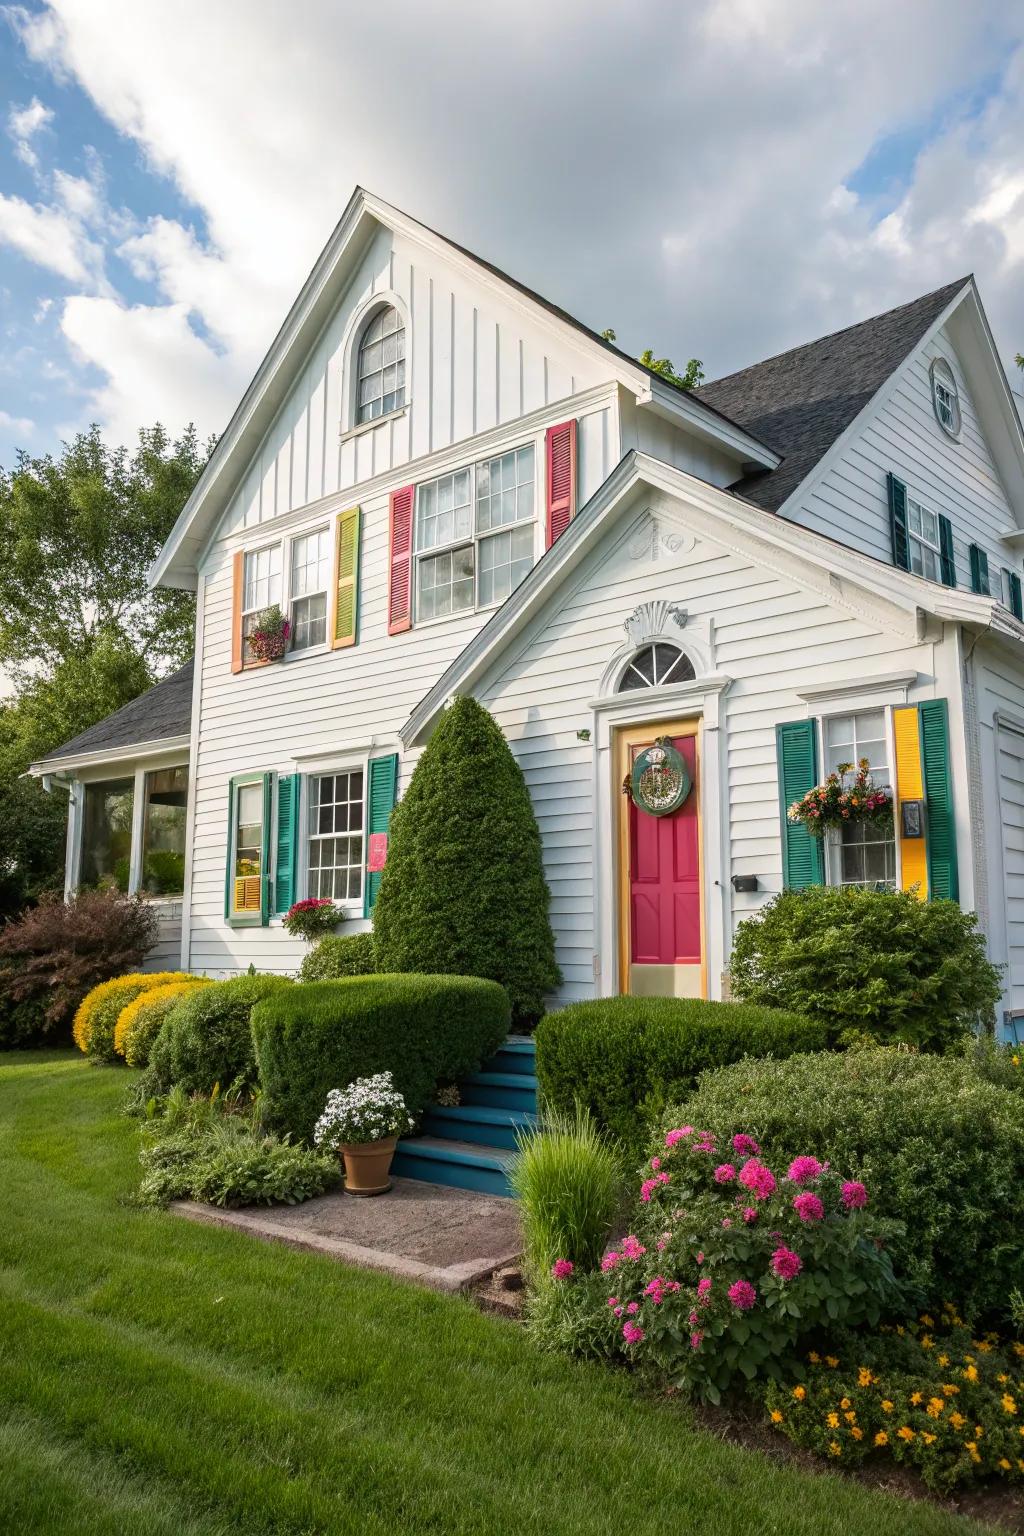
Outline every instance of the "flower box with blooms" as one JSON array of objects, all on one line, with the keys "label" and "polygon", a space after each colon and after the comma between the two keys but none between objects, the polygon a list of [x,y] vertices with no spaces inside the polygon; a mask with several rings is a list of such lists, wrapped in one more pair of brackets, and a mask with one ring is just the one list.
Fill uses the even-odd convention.
[{"label": "flower box with blooms", "polygon": [[252,660],[262,663],[280,660],[286,652],[290,631],[290,625],[278,604],[274,604],[257,614],[252,628],[247,637],[247,651]]},{"label": "flower box with blooms", "polygon": [[715,1403],[734,1385],[792,1373],[800,1341],[824,1327],[876,1324],[884,1311],[902,1304],[902,1294],[883,1242],[895,1227],[874,1217],[865,1185],[841,1178],[828,1164],[808,1154],[774,1170],[763,1157],[754,1138],[742,1132],[721,1149],[710,1133],[684,1126],[669,1130],[640,1187],[632,1232],[602,1259],[609,1294],[603,1299],[607,1347],[697,1396]]},{"label": "flower box with blooms", "polygon": [[313,1142],[321,1150],[342,1151],[345,1169],[345,1188],[350,1193],[364,1195],[380,1194],[391,1187],[388,1175],[398,1136],[414,1126],[401,1093],[395,1089],[391,1072],[386,1072],[357,1079],[345,1089],[334,1089],[329,1092],[324,1110],[314,1128]]},{"label": "flower box with blooms", "polygon": [[824,783],[815,787],[788,808],[787,817],[790,822],[803,824],[813,836],[823,837],[829,828],[858,823],[867,823],[881,827],[891,826],[893,813],[892,792],[888,787],[874,785],[867,759],[861,759],[858,765],[845,763],[829,774]]},{"label": "flower box with blooms", "polygon": [[314,943],[326,935],[334,932],[342,916],[333,901],[325,898],[312,898],[299,901],[291,906],[283,920],[283,925],[288,933],[309,943]]}]

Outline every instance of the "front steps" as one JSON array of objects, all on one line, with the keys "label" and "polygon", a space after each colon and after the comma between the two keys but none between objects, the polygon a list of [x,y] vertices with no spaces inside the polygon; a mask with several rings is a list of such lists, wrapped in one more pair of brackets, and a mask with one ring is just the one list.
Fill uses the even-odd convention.
[{"label": "front steps", "polygon": [[482,1069],[459,1083],[461,1103],[457,1106],[432,1105],[423,1117],[423,1134],[400,1141],[391,1168],[396,1175],[499,1196],[511,1196],[507,1167],[515,1150],[517,1132],[534,1128],[537,1122],[537,1088],[533,1040],[511,1036]]}]

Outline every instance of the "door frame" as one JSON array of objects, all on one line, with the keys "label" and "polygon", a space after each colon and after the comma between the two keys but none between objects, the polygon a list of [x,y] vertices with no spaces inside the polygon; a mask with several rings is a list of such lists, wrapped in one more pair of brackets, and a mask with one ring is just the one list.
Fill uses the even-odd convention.
[{"label": "door frame", "polygon": [[691,793],[696,795],[699,912],[701,951],[700,972],[700,997],[707,998],[707,952],[704,865],[703,794],[703,723],[701,715],[693,715],[683,719],[618,727],[614,730],[616,774],[620,788],[618,808],[618,888],[617,915],[618,945],[618,993],[628,993],[631,966],[630,879],[629,854],[630,798],[620,790],[630,767],[630,747],[652,743],[654,736],[695,737],[695,775]]}]

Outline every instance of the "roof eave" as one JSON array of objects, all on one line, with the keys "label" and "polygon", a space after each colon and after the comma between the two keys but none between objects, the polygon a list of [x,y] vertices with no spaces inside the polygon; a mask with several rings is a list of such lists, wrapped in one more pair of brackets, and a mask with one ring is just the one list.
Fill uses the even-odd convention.
[{"label": "roof eave", "polygon": [[710,406],[680,389],[652,379],[647,400],[641,398],[640,403],[662,418],[685,427],[687,431],[735,456],[745,468],[776,469],[782,462],[782,457],[759,439]]},{"label": "roof eave", "polygon": [[190,736],[185,734],[176,736],[101,748],[92,751],[48,756],[29,765],[28,774],[34,777],[57,774],[66,774],[102,766],[107,763],[118,765],[135,760],[149,760],[164,755],[189,754]]}]

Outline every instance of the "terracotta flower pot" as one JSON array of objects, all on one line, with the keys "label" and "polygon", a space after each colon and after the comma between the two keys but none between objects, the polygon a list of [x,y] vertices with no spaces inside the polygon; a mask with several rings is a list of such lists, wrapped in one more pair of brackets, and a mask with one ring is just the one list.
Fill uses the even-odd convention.
[{"label": "terracotta flower pot", "polygon": [[342,1150],[345,1173],[345,1191],[354,1195],[365,1196],[375,1195],[388,1191],[391,1186],[389,1172],[398,1137],[392,1136],[380,1140],[358,1144],[342,1144]]}]

